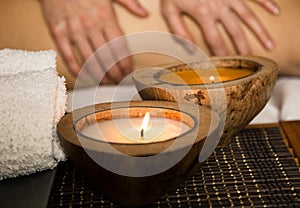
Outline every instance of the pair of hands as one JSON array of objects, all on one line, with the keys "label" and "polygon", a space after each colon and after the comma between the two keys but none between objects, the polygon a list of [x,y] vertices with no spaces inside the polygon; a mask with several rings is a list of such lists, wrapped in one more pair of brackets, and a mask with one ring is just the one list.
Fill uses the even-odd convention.
[{"label": "pair of hands", "polygon": [[[96,49],[122,35],[123,33],[116,18],[112,4],[112,0],[41,0],[43,12],[51,33],[64,60],[68,68],[75,76],[79,74],[82,64],[93,54]],[[247,54],[251,53],[250,45],[236,16],[237,15],[251,31],[255,34],[262,44],[267,50],[271,50],[274,46],[273,41],[262,23],[253,12],[245,3],[244,0],[161,0],[161,11],[172,33],[194,42],[193,38],[183,21],[182,16],[184,14],[188,15],[194,19],[202,30],[205,39],[213,55],[227,55],[228,53],[224,40],[217,27],[218,23],[222,24],[230,37],[238,53],[243,54]],[[123,59],[113,66],[103,77],[100,83],[116,83],[122,80],[122,78],[132,72],[132,63],[130,57]],[[119,47],[111,47],[109,53],[105,54],[97,60],[99,67],[90,67],[89,74],[80,74],[81,78],[86,81],[101,74],[107,71],[101,64],[101,59],[117,59],[120,54],[126,54],[128,50],[125,42],[122,42]],[[138,0],[114,0],[118,3],[122,5],[134,14],[140,17],[145,17],[149,13],[139,4]],[[260,5],[273,15],[278,15],[279,11],[278,6],[271,0],[252,0]],[[74,52],[73,48],[77,48],[80,54]],[[187,50],[193,50],[187,45]]]}]

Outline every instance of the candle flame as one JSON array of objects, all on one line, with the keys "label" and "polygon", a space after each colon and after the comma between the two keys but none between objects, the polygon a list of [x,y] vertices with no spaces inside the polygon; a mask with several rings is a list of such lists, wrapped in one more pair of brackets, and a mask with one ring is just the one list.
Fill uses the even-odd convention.
[{"label": "candle flame", "polygon": [[209,78],[212,83],[214,83],[215,79],[215,77],[214,76],[210,76]]},{"label": "candle flame", "polygon": [[150,118],[150,114],[151,113],[147,112],[144,117],[140,128],[141,133],[141,137],[143,140],[145,130],[147,129],[149,124]]}]

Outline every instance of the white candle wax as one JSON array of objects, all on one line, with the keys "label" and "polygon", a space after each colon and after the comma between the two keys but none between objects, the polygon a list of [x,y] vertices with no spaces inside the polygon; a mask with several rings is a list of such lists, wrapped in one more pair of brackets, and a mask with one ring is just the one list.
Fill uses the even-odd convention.
[{"label": "white candle wax", "polygon": [[104,120],[90,125],[81,130],[81,134],[91,138],[103,141],[111,142],[116,143],[125,143],[150,142],[154,141],[157,142],[166,140],[172,138],[176,137],[188,131],[191,128],[186,124],[181,122],[173,119],[152,117],[150,120],[150,124],[148,128],[144,130],[144,138],[141,137],[141,125],[143,118],[137,117],[139,118],[120,118],[112,120]]}]

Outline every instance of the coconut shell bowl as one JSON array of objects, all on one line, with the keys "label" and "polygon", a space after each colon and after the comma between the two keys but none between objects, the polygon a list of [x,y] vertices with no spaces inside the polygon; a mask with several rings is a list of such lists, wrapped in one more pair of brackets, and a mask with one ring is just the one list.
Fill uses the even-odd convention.
[{"label": "coconut shell bowl", "polygon": [[179,63],[163,67],[154,67],[138,70],[133,75],[133,80],[140,95],[143,100],[150,100],[171,101],[181,103],[194,104],[212,109],[216,111],[220,117],[220,120],[223,125],[223,133],[218,145],[224,147],[229,144],[232,136],[249,124],[254,117],[264,108],[270,97],[278,75],[278,68],[277,64],[267,58],[252,56],[230,56],[226,57],[214,57],[205,61],[198,61],[187,63]]},{"label": "coconut shell bowl", "polygon": [[[122,207],[133,207],[146,205],[159,198],[169,191],[180,186],[185,180],[201,167],[203,160],[199,160],[204,150],[212,153],[213,149],[205,149],[205,144],[208,140],[213,143],[219,139],[222,132],[219,128],[220,119],[217,113],[210,108],[182,103],[163,101],[134,101],[126,102],[103,103],[78,109],[65,115],[57,125],[57,132],[63,148],[68,157],[86,176],[89,181],[97,187],[113,202],[118,204]],[[148,121],[144,122],[147,116]]]}]

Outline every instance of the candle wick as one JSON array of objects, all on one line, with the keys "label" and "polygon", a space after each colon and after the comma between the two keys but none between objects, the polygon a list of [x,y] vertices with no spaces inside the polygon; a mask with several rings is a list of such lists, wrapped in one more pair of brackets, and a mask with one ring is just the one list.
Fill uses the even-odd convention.
[{"label": "candle wick", "polygon": [[141,129],[140,136],[141,134],[141,139],[144,140],[144,129]]},{"label": "candle wick", "polygon": [[210,76],[209,78],[212,84],[213,82],[214,84],[215,77],[214,76]]}]

